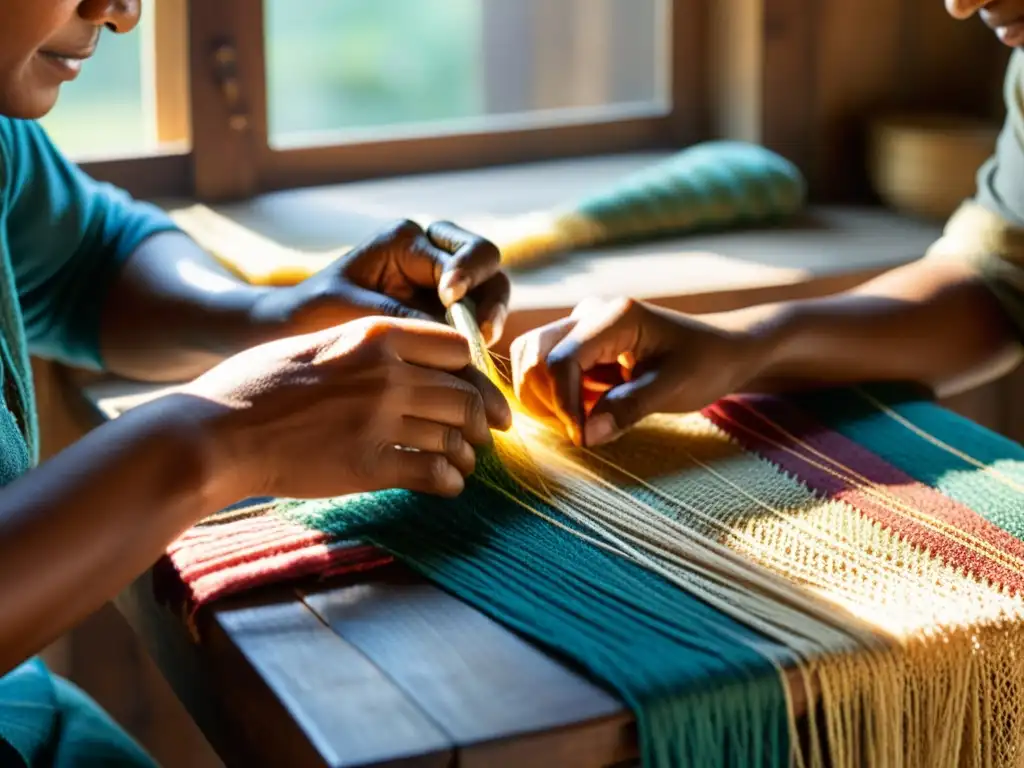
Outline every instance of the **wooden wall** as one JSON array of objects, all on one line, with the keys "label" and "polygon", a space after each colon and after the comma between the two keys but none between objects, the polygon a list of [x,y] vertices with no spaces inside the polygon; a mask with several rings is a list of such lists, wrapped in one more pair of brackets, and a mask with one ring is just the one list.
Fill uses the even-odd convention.
[{"label": "wooden wall", "polygon": [[960,112],[1000,120],[1002,116],[1002,76],[1010,53],[978,19],[958,23],[946,14],[942,0],[715,0],[710,38],[714,47],[709,67],[712,90],[712,122],[719,134],[760,141],[796,162],[808,176],[813,194],[821,201],[864,200],[870,196],[864,169],[864,128],[870,117],[881,111],[923,110]]}]

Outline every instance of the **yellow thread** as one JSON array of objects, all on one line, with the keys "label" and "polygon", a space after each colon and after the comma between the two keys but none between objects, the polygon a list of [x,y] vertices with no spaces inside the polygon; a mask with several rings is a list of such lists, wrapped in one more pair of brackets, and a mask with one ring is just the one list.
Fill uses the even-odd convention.
[{"label": "yellow thread", "polygon": [[[516,412],[514,433],[495,437],[505,465],[523,487],[593,535],[568,527],[500,488],[503,495],[560,528],[655,572],[727,613],[775,637],[786,637],[796,655],[795,667],[787,670],[767,653],[784,683],[794,740],[802,723],[812,735],[792,757],[799,766],[850,766],[1015,765],[1021,753],[1024,722],[1014,702],[1024,691],[1021,645],[1024,601],[959,572],[888,533],[842,502],[822,502],[808,509],[785,510],[742,489],[687,447],[687,424],[697,425],[692,416],[664,418],[661,423],[679,431],[669,450],[684,454],[701,470],[769,513],[739,526],[704,512],[698,503],[675,497],[596,452],[583,452],[685,510],[692,520],[725,537],[714,540],[660,514],[586,467],[546,426],[530,418],[510,396]],[[798,453],[824,470],[863,488],[910,517],[924,515],[839,463],[842,472]],[[790,593],[755,575],[752,565],[804,585],[803,602],[790,603]],[[852,611],[823,624],[812,617],[818,596]],[[854,616],[874,627],[867,637],[890,641],[865,645]],[[744,563],[723,555],[720,542],[751,559]],[[729,443],[729,438],[706,422],[718,440]],[[820,702],[824,719],[819,722],[813,702]],[[796,620],[788,628],[780,616]],[[797,544],[805,550],[784,553]],[[822,456],[809,445],[801,449]]]}]

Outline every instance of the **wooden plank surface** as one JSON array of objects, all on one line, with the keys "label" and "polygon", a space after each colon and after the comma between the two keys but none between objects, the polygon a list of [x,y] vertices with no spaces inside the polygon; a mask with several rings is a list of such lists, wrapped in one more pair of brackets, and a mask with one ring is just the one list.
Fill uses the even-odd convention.
[{"label": "wooden plank surface", "polygon": [[[341,637],[363,653],[436,722],[459,748],[460,765],[517,765],[525,752],[539,751],[534,743],[540,737],[545,754],[562,756],[552,764],[583,767],[609,764],[632,755],[631,716],[618,700],[460,600],[401,568],[366,576],[345,589],[333,587],[304,594],[306,604]],[[588,723],[583,733],[575,728]]]},{"label": "wooden plank surface", "polygon": [[116,603],[186,708],[227,766],[288,766],[292,768],[360,768],[364,766],[401,766],[405,768],[438,768],[451,764],[453,741],[383,671],[321,621],[290,588],[265,589],[225,601],[199,615],[202,643],[195,643],[181,618],[159,602],[151,574],[146,574],[121,595]]},{"label": "wooden plank surface", "polygon": [[[213,619],[224,638],[251,668],[255,696],[230,695],[231,708],[242,708],[235,716],[247,736],[247,743],[257,747],[267,764],[295,765],[300,754],[309,751],[307,763],[346,768],[374,765],[445,766],[450,762],[452,745],[448,736],[434,723],[433,713],[416,705],[375,662],[341,637],[294,595],[283,596],[251,605],[226,605],[216,610]],[[289,730],[297,730],[271,761],[266,742],[271,739],[276,744]],[[256,691],[264,686],[273,698]]]},{"label": "wooden plank surface", "polygon": [[243,597],[230,598],[200,612],[201,644],[194,643],[181,619],[160,603],[149,574],[120,596],[117,605],[226,765],[360,768],[364,766],[445,767],[458,754],[459,765],[495,768],[549,763],[575,768],[599,768],[620,763],[636,755],[633,716],[613,697],[482,614],[398,565],[369,575],[334,579],[300,593],[284,588],[257,590]]}]

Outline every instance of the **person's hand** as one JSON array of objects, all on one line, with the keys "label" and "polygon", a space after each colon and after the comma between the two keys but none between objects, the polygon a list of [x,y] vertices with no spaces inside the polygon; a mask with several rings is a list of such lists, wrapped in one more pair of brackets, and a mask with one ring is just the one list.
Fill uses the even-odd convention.
[{"label": "person's hand", "polygon": [[557,428],[563,429],[574,443],[592,446],[610,442],[648,415],[661,412],[687,412],[699,409],[745,384],[758,358],[749,339],[742,333],[731,331],[700,319],[626,299],[586,301],[578,306],[571,316],[533,331],[513,341],[511,354],[515,394],[531,413]]},{"label": "person's hand", "polygon": [[202,409],[217,467],[229,467],[233,487],[246,496],[262,495],[298,498],[317,498],[390,488],[401,488],[446,496],[458,495],[475,464],[475,447],[489,443],[489,428],[509,429],[512,417],[505,398],[485,376],[471,367],[469,344],[458,332],[434,322],[377,318],[367,318],[312,334],[270,342],[229,359],[187,386],[184,391],[210,404]]},{"label": "person's hand", "polygon": [[500,252],[492,243],[446,222],[435,223],[425,231],[413,222],[403,220],[340,258],[335,263],[296,286],[276,289],[265,295],[254,311],[258,323],[272,328],[275,336],[304,334],[370,315],[380,315],[411,319],[443,319],[445,309],[466,297],[471,299],[476,308],[478,323],[487,343],[492,344],[500,338],[505,323],[510,292],[509,278],[500,271]]}]

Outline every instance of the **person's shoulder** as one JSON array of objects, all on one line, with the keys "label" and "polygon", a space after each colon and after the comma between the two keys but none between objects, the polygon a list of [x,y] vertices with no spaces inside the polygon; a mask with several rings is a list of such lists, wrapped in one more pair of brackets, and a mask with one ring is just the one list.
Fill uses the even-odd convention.
[{"label": "person's shoulder", "polygon": [[37,133],[43,129],[34,121],[12,118],[0,114],[0,143],[6,151],[11,152],[19,144],[34,141]]},{"label": "person's shoulder", "polygon": [[10,191],[16,172],[14,161],[15,156],[13,150],[14,142],[14,126],[10,118],[0,115],[0,207],[6,208],[10,197]]},{"label": "person's shoulder", "polygon": [[3,186],[8,189],[17,184],[24,173],[19,171],[19,159],[25,156],[29,147],[35,139],[35,131],[41,130],[35,122],[0,115],[0,175]]},{"label": "person's shoulder", "polygon": [[1009,58],[1005,72],[1004,87],[1004,95],[1007,108],[1011,110],[1015,108],[1019,109],[1020,102],[1024,96],[1024,49],[1015,48]]},{"label": "person's shoulder", "polygon": [[14,118],[0,115],[0,171],[2,184],[8,195],[17,195],[20,190],[30,185],[39,174],[44,173],[62,161],[43,126],[37,120]]}]

